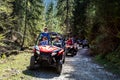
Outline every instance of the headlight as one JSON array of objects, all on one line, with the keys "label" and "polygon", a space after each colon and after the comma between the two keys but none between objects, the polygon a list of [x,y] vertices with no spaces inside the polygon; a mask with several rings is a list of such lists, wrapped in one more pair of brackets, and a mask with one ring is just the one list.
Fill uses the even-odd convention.
[{"label": "headlight", "polygon": [[35,49],[39,51],[39,47],[37,45],[33,47],[35,48]]},{"label": "headlight", "polygon": [[38,51],[35,52],[38,54],[40,54],[40,52]]},{"label": "headlight", "polygon": [[58,53],[53,52],[51,55],[52,56],[54,56]]},{"label": "headlight", "polygon": [[73,48],[73,46],[70,46],[70,48]]}]

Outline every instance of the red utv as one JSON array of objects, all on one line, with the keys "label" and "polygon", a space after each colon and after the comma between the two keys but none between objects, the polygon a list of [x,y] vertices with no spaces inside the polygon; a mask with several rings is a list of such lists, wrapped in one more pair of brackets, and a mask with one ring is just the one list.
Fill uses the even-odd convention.
[{"label": "red utv", "polygon": [[69,39],[64,43],[66,43],[65,46],[65,53],[68,57],[69,53],[72,57],[73,56],[77,54],[77,49],[78,51],[77,47],[77,43],[74,43],[71,38],[67,38]]},{"label": "red utv", "polygon": [[39,45],[35,46],[33,51],[34,53],[35,54],[31,57],[30,64],[30,69],[35,69],[35,66],[36,64],[40,66],[52,66],[56,68],[58,74],[60,74],[62,69],[62,64],[63,64],[65,60],[65,56],[64,49],[56,46],[48,45]]},{"label": "red utv", "polygon": [[34,67],[37,63],[38,64],[41,66],[52,66],[56,68],[58,74],[60,74],[62,69],[62,64],[64,63],[65,59],[64,50],[61,48],[55,46],[47,45],[45,46],[35,46],[34,50],[34,54],[31,58],[30,63],[30,69],[34,69]]},{"label": "red utv", "polygon": [[65,52],[68,57],[68,55],[75,56],[76,55],[78,50],[77,47],[76,43],[72,45],[65,45]]}]

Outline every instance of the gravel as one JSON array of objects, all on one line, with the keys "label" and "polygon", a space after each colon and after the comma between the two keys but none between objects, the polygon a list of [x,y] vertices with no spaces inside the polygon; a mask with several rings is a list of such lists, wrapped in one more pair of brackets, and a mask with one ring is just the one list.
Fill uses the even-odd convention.
[{"label": "gravel", "polygon": [[41,70],[34,71],[34,75],[36,75],[32,77],[34,77],[34,80],[120,80],[120,77],[117,76],[111,73],[106,71],[104,68],[105,67],[99,66],[100,65],[94,63],[91,58],[92,57],[87,56],[88,52],[89,52],[87,48],[86,49],[82,49],[82,47],[78,52],[76,56],[72,57],[66,57],[66,60],[64,65],[63,66],[62,72],[61,75],[59,75],[55,73],[55,69],[51,67],[43,68],[39,69]]}]

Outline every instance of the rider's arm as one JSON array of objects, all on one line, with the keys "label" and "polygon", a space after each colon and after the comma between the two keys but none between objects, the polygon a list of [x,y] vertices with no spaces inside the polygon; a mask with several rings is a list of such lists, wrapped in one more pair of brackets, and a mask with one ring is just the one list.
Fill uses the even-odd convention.
[{"label": "rider's arm", "polygon": [[51,34],[47,33],[47,37],[50,42],[50,35]]}]

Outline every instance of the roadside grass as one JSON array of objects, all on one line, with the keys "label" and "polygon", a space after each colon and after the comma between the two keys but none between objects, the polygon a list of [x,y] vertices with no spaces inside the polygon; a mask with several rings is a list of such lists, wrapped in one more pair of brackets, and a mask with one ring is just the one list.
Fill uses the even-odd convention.
[{"label": "roadside grass", "polygon": [[[117,66],[116,63],[114,63],[110,61],[105,58],[102,58],[101,55],[98,55],[94,58],[97,63],[103,66],[105,66],[103,67],[114,74],[119,75],[120,75],[120,66]],[[119,61],[117,64],[120,63]]]},{"label": "roadside grass", "polygon": [[1,59],[0,60],[0,80],[2,79],[3,80],[30,80],[33,78],[31,77],[35,75],[31,72],[33,71],[30,71],[26,74],[30,74],[28,75],[23,74],[23,70],[24,71],[28,68],[26,67],[30,65],[29,64],[30,58],[32,54],[30,53],[21,53],[17,55],[13,55],[7,58]]}]

